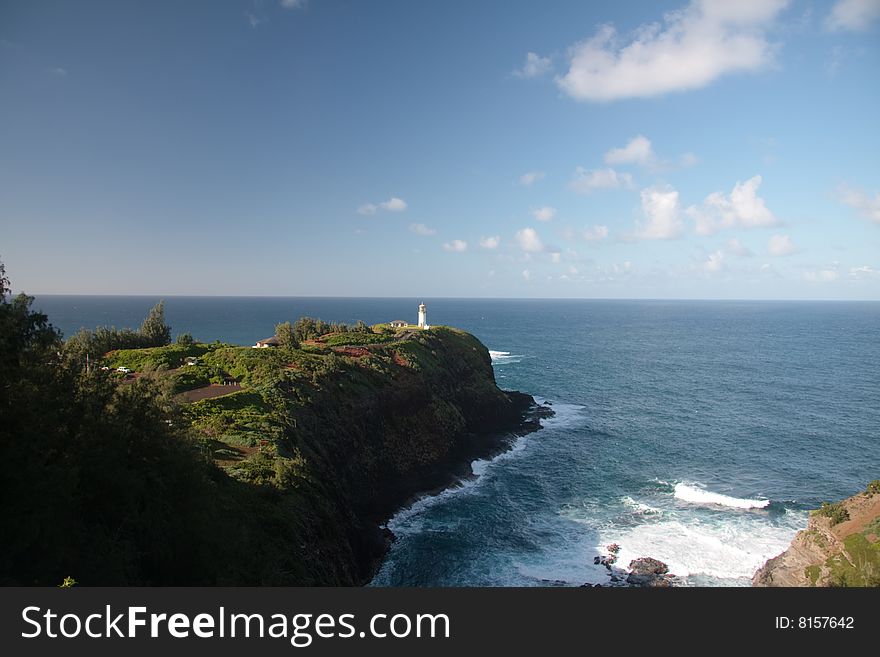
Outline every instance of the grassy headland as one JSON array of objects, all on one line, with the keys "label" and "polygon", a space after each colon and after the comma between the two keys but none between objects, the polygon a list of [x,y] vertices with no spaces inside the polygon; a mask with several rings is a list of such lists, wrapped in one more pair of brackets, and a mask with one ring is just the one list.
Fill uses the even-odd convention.
[{"label": "grassy headland", "polygon": [[534,401],[526,395],[503,392],[496,386],[488,352],[474,336],[452,328],[397,332],[361,326],[295,338],[288,346],[258,349],[183,339],[172,345],[167,335],[159,335],[157,346],[117,349],[95,355],[95,345],[155,340],[145,332],[85,333],[65,344],[43,315],[31,311],[28,297],[8,298],[5,280],[0,296],[0,388],[0,486],[7,511],[1,518],[0,581],[5,584],[57,584],[70,575],[82,584],[351,585],[368,581],[390,540],[378,524],[413,494],[447,482],[451,471],[474,456],[499,447],[505,432],[528,429],[522,418]]}]

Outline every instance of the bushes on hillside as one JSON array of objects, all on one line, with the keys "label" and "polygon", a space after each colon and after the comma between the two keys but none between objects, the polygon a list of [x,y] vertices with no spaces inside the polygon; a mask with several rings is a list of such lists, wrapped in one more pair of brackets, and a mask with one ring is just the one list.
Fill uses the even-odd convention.
[{"label": "bushes on hillside", "polygon": [[831,524],[835,525],[850,519],[849,513],[845,507],[841,502],[833,503],[823,502],[820,507],[815,513],[820,516],[827,517],[831,520]]}]

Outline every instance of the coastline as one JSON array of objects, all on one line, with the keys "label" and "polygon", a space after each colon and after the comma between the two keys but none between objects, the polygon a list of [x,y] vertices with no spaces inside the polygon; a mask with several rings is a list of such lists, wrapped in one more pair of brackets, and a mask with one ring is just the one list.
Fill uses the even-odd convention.
[{"label": "coastline", "polygon": [[397,501],[368,519],[381,536],[382,550],[371,562],[368,576],[361,582],[361,586],[369,586],[379,572],[396,537],[390,527],[396,518],[404,514],[422,501],[429,501],[478,479],[481,475],[473,471],[472,464],[477,461],[491,462],[514,449],[517,443],[526,436],[541,429],[540,420],[554,416],[556,412],[548,405],[539,403],[530,395],[517,391],[502,391],[512,401],[520,416],[519,425],[512,428],[473,434],[445,458],[406,478],[395,487],[400,493]]},{"label": "coastline", "polygon": [[880,480],[875,480],[863,491],[836,503],[827,503],[811,513],[806,527],[797,533],[787,550],[768,560],[755,573],[751,581],[753,587],[819,587],[880,586]]}]

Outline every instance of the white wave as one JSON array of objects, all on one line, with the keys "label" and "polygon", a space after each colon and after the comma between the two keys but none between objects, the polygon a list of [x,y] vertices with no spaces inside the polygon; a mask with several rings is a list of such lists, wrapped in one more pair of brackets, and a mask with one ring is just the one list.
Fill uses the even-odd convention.
[{"label": "white wave", "polygon": [[[544,418],[540,420],[541,426],[545,428],[563,428],[581,424],[585,416],[584,412],[586,407],[582,405],[558,402],[554,402],[548,406],[554,411],[554,415],[548,418]],[[540,405],[548,405],[546,399],[536,397],[536,402]]]},{"label": "white wave", "polygon": [[663,513],[660,509],[635,500],[632,497],[626,496],[621,498],[621,502],[634,513],[638,515],[653,515]]},{"label": "white wave", "polygon": [[743,499],[712,492],[698,487],[680,482],[675,485],[674,492],[674,496],[680,500],[696,504],[706,504],[743,509],[764,508],[769,505],[770,500],[764,499]]},{"label": "white wave", "polygon": [[509,449],[490,458],[474,460],[471,464],[471,470],[476,477],[483,476],[489,467],[493,465],[516,456],[525,449],[529,435],[518,437],[512,444]]},{"label": "white wave", "polygon": [[511,352],[503,351],[489,350],[490,357],[493,364],[512,364],[520,362],[523,356],[518,354],[512,354]]},{"label": "white wave", "polygon": [[416,533],[421,529],[421,525],[414,520],[429,508],[446,501],[453,496],[465,493],[472,492],[479,478],[474,478],[459,481],[454,485],[435,494],[427,494],[417,499],[410,505],[400,510],[388,521],[387,526],[394,534]]}]

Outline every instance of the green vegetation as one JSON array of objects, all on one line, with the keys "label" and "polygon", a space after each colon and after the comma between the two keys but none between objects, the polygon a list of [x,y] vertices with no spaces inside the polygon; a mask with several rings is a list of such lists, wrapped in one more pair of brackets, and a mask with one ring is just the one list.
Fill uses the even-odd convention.
[{"label": "green vegetation", "polygon": [[854,533],[844,539],[845,552],[837,554],[828,559],[826,565],[830,570],[830,585],[838,587],[875,587],[880,586],[880,544],[869,542],[863,533]]},{"label": "green vegetation", "polygon": [[841,502],[833,503],[823,502],[818,510],[812,512],[817,515],[829,518],[833,526],[850,519],[849,513],[845,507]]},{"label": "green vegetation", "polygon": [[380,344],[389,342],[389,336],[374,333],[358,332],[347,332],[326,334],[319,339],[319,343],[329,346],[357,345]]},{"label": "green vegetation", "polygon": [[288,321],[275,326],[275,335],[279,340],[281,348],[294,349],[299,348],[299,343],[294,332],[292,325]]},{"label": "green vegetation", "polygon": [[[45,315],[32,311],[29,296],[9,297],[9,285],[0,262],[0,489],[8,502],[0,518],[0,584],[55,585],[73,572],[82,584],[331,585],[363,583],[386,547],[376,521],[428,482],[438,466],[468,454],[472,434],[518,427],[526,398],[507,395],[496,388],[488,352],[473,336],[451,329],[381,335],[364,326],[340,327],[311,320],[295,323],[291,329],[326,337],[325,343],[267,349],[196,343],[184,337],[170,345],[170,331],[161,330],[162,307],[154,310],[139,331],[81,332],[65,345]],[[242,384],[228,393],[182,405],[175,393],[233,377]],[[84,352],[107,367],[129,367],[140,376],[123,381],[96,367],[84,368]],[[135,335],[163,343],[136,350],[119,337]]]},{"label": "green vegetation", "polygon": [[880,494],[880,479],[874,480],[869,483],[866,489],[866,494],[871,495]]},{"label": "green vegetation", "polygon": [[150,310],[139,330],[119,329],[112,327],[99,327],[92,331],[83,328],[64,343],[64,352],[67,357],[81,366],[87,362],[98,360],[110,351],[124,349],[136,349],[165,346],[170,343],[171,328],[164,321],[164,300]]},{"label": "green vegetation", "polygon": [[127,367],[135,371],[173,369],[183,366],[187,357],[201,358],[210,351],[226,345],[216,343],[211,345],[201,344],[196,344],[185,346],[178,344],[142,349],[120,349],[108,352],[103,360],[103,364],[115,369],[121,366]]},{"label": "green vegetation", "polygon": [[184,333],[178,335],[176,339],[176,344],[183,347],[190,347],[194,345],[195,341],[193,337],[190,333]]}]

